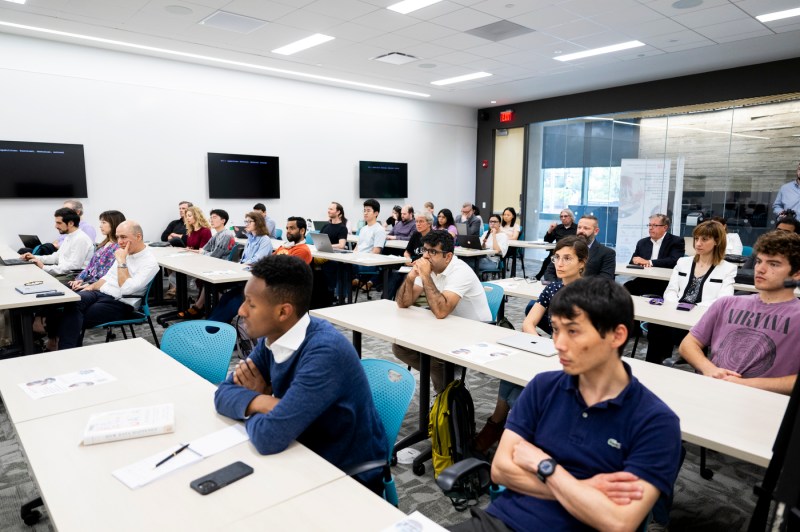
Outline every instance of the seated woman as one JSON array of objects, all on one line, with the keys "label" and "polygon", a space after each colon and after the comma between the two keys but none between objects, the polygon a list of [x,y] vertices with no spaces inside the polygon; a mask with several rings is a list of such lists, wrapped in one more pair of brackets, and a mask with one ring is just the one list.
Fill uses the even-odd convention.
[{"label": "seated woman", "polygon": [[[264,217],[255,211],[248,213],[245,217],[245,229],[248,241],[239,263],[250,265],[273,253],[272,245]],[[243,301],[243,286],[239,285],[231,289],[221,296],[217,304],[211,312],[207,319],[229,323],[237,313]]]},{"label": "seated woman", "polygon": [[516,223],[517,219],[517,213],[513,207],[507,207],[502,214],[501,230],[506,234],[509,240],[518,240],[520,233],[520,226]]},{"label": "seated woman", "polygon": [[[589,254],[588,246],[581,238],[570,236],[561,239],[557,244],[551,259],[555,266],[558,280],[547,285],[527,315],[523,323],[523,332],[538,335],[537,326],[549,334],[553,332],[548,311],[551,300],[561,288],[581,278],[585,269]],[[482,453],[486,452],[490,447],[500,439],[508,413],[524,388],[506,381],[501,380],[495,410],[475,439],[475,449]]]},{"label": "seated woman", "polygon": [[200,208],[196,206],[187,208],[185,216],[185,223],[187,231],[186,247],[189,249],[198,250],[202,249],[211,238],[212,236],[209,224]]},{"label": "seated woman", "polygon": [[[79,291],[99,280],[108,272],[115,260],[114,252],[119,248],[117,243],[116,230],[117,226],[126,220],[124,214],[115,210],[101,212],[99,219],[99,227],[102,234],[106,238],[98,244],[95,252],[89,261],[85,269],[78,274],[75,279],[67,283],[68,287],[75,291]],[[52,308],[48,307],[41,320],[37,318],[34,322],[34,331],[42,333],[46,332],[48,337],[46,347],[48,351],[57,350],[57,332],[60,326],[62,308]]]},{"label": "seated woman", "polygon": [[[693,232],[695,255],[691,257],[681,257],[673,270],[669,284],[664,294],[664,304],[673,306],[679,303],[690,303],[708,307],[718,298],[734,294],[733,286],[738,268],[735,264],[724,261],[726,250],[726,233],[723,225],[715,221],[706,221],[695,227]],[[646,361],[659,364],[671,356],[675,345],[679,345],[689,331],[651,323],[648,326],[648,344]]]},{"label": "seated woman", "polygon": [[434,230],[445,230],[453,236],[454,240],[458,234],[453,215],[450,210],[445,208],[439,211],[437,218],[437,222],[434,227]]}]

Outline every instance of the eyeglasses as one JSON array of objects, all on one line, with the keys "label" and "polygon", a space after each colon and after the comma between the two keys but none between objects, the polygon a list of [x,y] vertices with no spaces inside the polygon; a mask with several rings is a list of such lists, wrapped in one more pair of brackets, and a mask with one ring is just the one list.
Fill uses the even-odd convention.
[{"label": "eyeglasses", "polygon": [[560,215],[560,218],[571,218],[571,216],[567,215],[562,215],[564,214]]},{"label": "eyeglasses", "polygon": [[554,256],[550,259],[554,264],[560,261],[566,264],[568,264],[572,263],[575,259],[576,258],[570,255],[565,255],[567,256]]},{"label": "eyeglasses", "polygon": [[255,222],[252,220],[247,220],[247,218],[244,222],[244,225],[247,225],[253,223]]},{"label": "eyeglasses", "polygon": [[648,229],[649,228],[658,227],[664,227],[667,225],[663,224],[647,224]]},{"label": "eyeglasses", "polygon": [[426,253],[428,253],[431,257],[435,257],[439,254],[442,254],[444,256],[446,252],[431,248],[421,247],[415,250],[417,254],[422,255]]},{"label": "eyeglasses", "polygon": [[43,284],[43,281],[39,280],[41,281],[33,281],[24,283],[24,286],[34,286],[38,285]]},{"label": "eyeglasses", "polygon": [[500,222],[496,220],[490,220],[489,223],[492,224],[499,224]]}]

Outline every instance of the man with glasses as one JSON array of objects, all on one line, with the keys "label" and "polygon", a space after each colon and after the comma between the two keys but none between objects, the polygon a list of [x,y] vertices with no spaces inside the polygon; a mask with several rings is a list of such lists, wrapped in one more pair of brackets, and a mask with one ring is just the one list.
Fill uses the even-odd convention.
[{"label": "man with glasses", "polygon": [[465,223],[467,226],[467,234],[477,236],[480,234],[482,227],[482,220],[475,213],[473,204],[469,202],[465,202],[462,207],[461,212],[455,219],[455,223]]},{"label": "man with glasses", "polygon": [[[669,233],[670,220],[665,214],[654,214],[649,219],[648,228],[649,236],[638,241],[633,255],[629,263],[646,267],[674,268],[679,258],[683,257],[685,253],[685,242],[683,238]],[[632,295],[657,294],[663,294],[669,282],[650,279],[637,278],[624,284]]]},{"label": "man with glasses", "polygon": [[[469,266],[454,255],[454,240],[447,231],[431,230],[422,240],[421,258],[413,262],[412,268],[396,294],[397,305],[401,308],[408,308],[424,293],[429,307],[438,320],[453,315],[484,322],[491,321],[492,316],[483,287],[474,271]],[[421,353],[397,345],[393,345],[392,350],[395,356],[408,365],[419,370]],[[444,374],[444,364],[436,360],[431,360],[431,377],[435,391],[439,393],[445,389]]]},{"label": "man with glasses", "polygon": [[781,186],[773,204],[773,208],[774,214],[778,217],[782,216],[787,210],[791,210],[795,212],[800,211],[800,164],[799,162],[796,171],[796,179]]},{"label": "man with glasses", "polygon": [[[559,216],[562,223],[558,224],[555,222],[551,223],[543,238],[543,240],[549,243],[558,242],[564,237],[576,235],[577,226],[574,223],[574,214],[570,209],[566,208],[561,211]],[[552,278],[548,278],[548,270],[552,269],[551,262],[553,253],[551,250],[545,260],[543,260],[540,270],[536,277],[538,279],[544,278],[551,281],[555,279],[555,269],[552,270]]]},{"label": "man with glasses", "polygon": [[[586,243],[589,248],[589,257],[583,277],[597,276],[608,279],[614,280],[616,264],[616,253],[614,249],[605,246],[595,239],[599,231],[599,222],[596,216],[587,214],[581,217],[577,225],[576,236],[580,238]],[[557,279],[554,262],[545,261],[548,265],[544,276],[544,280],[552,282]]]}]

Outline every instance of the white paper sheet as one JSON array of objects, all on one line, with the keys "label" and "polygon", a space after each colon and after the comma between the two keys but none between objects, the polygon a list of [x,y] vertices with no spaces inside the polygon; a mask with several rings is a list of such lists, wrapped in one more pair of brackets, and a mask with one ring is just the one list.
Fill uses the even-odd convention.
[{"label": "white paper sheet", "polygon": [[54,376],[44,376],[22,383],[18,384],[31,398],[36,399],[77,390],[82,388],[94,386],[114,381],[116,378],[97,367],[78,370],[75,372]]},{"label": "white paper sheet", "polygon": [[419,532],[444,532],[447,530],[418,511],[416,511],[384,530],[381,532],[406,532],[410,531]]},{"label": "white paper sheet", "polygon": [[478,364],[485,364],[500,359],[504,358],[512,354],[515,350],[493,343],[485,342],[471,345],[451,350],[450,354]]}]

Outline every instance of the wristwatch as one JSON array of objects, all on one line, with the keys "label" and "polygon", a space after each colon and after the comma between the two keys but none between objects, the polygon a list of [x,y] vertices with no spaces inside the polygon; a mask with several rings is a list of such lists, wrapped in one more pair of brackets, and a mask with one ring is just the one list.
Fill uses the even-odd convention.
[{"label": "wristwatch", "polygon": [[542,483],[546,483],[548,477],[552,475],[555,470],[557,465],[556,461],[552,458],[548,458],[541,461],[538,465],[536,474],[538,478]]},{"label": "wristwatch", "polygon": [[119,265],[118,263],[118,268],[123,268],[127,269],[127,263],[120,263]]}]

